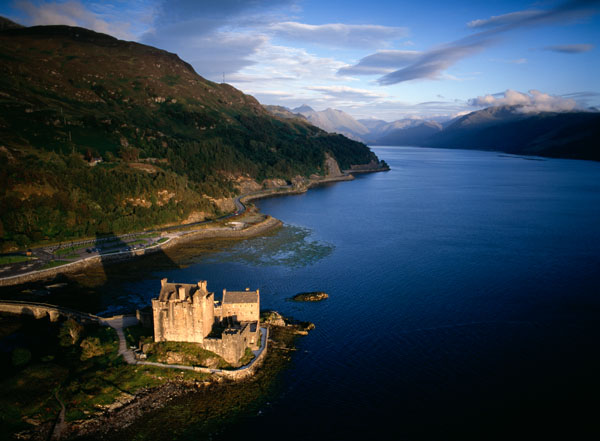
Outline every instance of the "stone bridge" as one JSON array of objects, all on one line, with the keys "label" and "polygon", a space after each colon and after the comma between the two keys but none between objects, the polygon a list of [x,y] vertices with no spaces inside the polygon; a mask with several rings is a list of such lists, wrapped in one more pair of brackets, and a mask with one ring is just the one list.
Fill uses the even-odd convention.
[{"label": "stone bridge", "polygon": [[83,323],[101,323],[103,319],[97,316],[68,308],[49,304],[18,301],[2,300],[0,303],[0,312],[3,312],[20,315],[29,315],[38,319],[48,317],[52,322],[56,321],[61,317],[72,318]]}]

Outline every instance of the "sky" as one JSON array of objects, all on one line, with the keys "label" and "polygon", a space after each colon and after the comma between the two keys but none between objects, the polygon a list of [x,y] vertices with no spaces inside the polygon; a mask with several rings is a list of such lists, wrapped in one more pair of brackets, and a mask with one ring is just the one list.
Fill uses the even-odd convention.
[{"label": "sky", "polygon": [[257,98],[261,103],[294,107],[306,104],[319,111],[329,107],[342,110],[357,118],[374,118],[392,121],[404,118],[448,118],[489,106],[520,103],[526,111],[563,111],[600,105],[600,0],[481,1],[447,0],[377,1],[277,0],[72,0],[66,1],[28,0],[2,1],[0,5],[0,14],[24,25],[64,24],[81,26],[121,38],[151,45],[176,53],[205,78],[218,82],[224,81]]}]

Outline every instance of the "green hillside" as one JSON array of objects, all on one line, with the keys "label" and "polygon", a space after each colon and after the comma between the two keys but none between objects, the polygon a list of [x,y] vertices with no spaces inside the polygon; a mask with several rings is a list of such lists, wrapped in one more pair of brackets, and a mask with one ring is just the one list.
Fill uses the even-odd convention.
[{"label": "green hillside", "polygon": [[[193,212],[200,212],[209,217],[221,214],[213,199],[232,197],[238,192],[234,184],[241,176],[259,181],[271,178],[290,178],[324,172],[325,153],[331,154],[343,169],[355,164],[365,164],[377,158],[366,146],[338,135],[331,135],[299,119],[285,119],[272,116],[253,98],[226,84],[213,83],[197,75],[191,66],[172,53],[79,28],[64,26],[38,26],[26,28],[8,28],[0,31],[0,233],[3,249],[46,241],[129,231],[162,224],[181,222]],[[103,158],[96,165],[94,158]]]}]

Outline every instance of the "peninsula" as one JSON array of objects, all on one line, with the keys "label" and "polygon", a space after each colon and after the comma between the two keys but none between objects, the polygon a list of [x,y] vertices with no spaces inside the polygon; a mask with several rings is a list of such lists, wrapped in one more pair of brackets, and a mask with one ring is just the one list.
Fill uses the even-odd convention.
[{"label": "peninsula", "polygon": [[306,334],[315,325],[286,320],[273,311],[260,315],[259,291],[224,291],[221,300],[215,302],[213,293],[207,291],[207,281],[200,281],[196,284],[173,283],[161,280],[160,289],[149,310],[111,317],[101,317],[59,306],[13,301],[0,301],[0,329],[3,334],[17,332],[23,335],[38,336],[28,344],[19,343],[12,352],[8,377],[1,382],[5,393],[0,400],[0,408],[4,409],[0,422],[4,433],[10,433],[21,439],[56,439],[84,436],[104,436],[121,429],[145,411],[158,408],[174,397],[191,392],[201,395],[208,393],[207,400],[219,403],[220,411],[215,415],[207,414],[206,419],[211,420],[239,405],[239,392],[234,403],[228,397],[229,382],[247,380],[235,387],[248,393],[247,400],[256,399],[255,384],[260,383],[262,389],[286,363],[285,353],[293,348],[294,336]]}]

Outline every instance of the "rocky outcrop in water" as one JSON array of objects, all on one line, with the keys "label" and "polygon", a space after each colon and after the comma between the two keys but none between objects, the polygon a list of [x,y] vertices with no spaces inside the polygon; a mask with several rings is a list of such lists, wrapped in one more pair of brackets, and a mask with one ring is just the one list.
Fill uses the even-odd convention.
[{"label": "rocky outcrop in water", "polygon": [[297,294],[291,299],[298,302],[318,302],[326,299],[330,296],[326,293],[317,291],[315,292],[306,292]]}]

